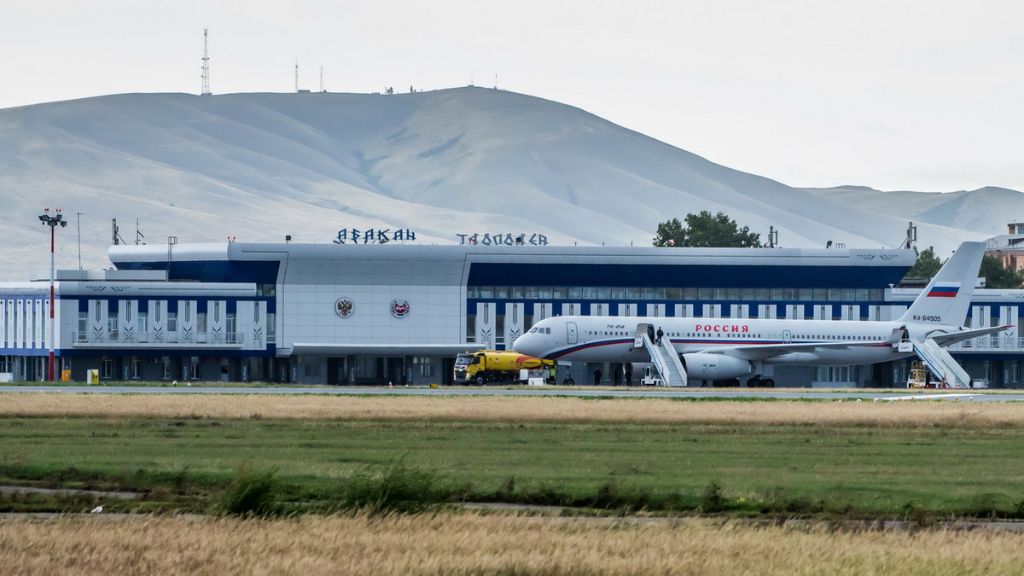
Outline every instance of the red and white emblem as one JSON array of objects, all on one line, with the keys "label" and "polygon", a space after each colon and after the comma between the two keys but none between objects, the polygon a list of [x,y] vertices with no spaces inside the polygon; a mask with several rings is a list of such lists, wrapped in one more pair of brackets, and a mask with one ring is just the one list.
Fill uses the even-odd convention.
[{"label": "red and white emblem", "polygon": [[409,300],[394,298],[391,303],[391,312],[394,317],[399,318],[404,318],[409,314],[411,307],[408,301]]}]

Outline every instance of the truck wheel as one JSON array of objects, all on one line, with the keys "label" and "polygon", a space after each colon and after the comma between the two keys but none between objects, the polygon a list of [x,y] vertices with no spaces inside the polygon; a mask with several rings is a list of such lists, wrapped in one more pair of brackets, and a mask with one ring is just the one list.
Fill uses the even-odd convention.
[{"label": "truck wheel", "polygon": [[480,375],[476,377],[475,382],[477,385],[481,386],[485,384],[486,383],[486,379],[481,375]]},{"label": "truck wheel", "polygon": [[767,388],[774,388],[775,386],[775,382],[774,380],[769,378],[762,381],[762,385]]}]

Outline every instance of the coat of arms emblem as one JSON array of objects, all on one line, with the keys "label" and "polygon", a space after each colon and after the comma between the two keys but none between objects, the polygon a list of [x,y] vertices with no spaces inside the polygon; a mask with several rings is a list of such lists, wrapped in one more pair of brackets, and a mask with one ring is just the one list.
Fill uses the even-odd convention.
[{"label": "coat of arms emblem", "polygon": [[394,317],[399,318],[403,318],[407,316],[410,311],[411,307],[407,299],[392,299],[391,306],[391,312]]},{"label": "coat of arms emblem", "polygon": [[344,297],[337,300],[335,304],[335,310],[338,316],[342,318],[347,318],[352,315],[354,307],[353,301],[350,298]]}]

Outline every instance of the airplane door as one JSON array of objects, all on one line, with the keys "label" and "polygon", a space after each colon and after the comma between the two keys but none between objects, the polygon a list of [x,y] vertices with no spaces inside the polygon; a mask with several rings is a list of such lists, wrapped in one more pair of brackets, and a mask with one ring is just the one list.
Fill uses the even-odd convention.
[{"label": "airplane door", "polygon": [[577,344],[578,340],[578,331],[576,323],[572,322],[566,322],[567,334],[567,344],[572,345]]},{"label": "airplane door", "polygon": [[792,339],[792,335],[790,330],[783,330],[782,332],[783,342],[789,344],[787,343],[791,343]]}]

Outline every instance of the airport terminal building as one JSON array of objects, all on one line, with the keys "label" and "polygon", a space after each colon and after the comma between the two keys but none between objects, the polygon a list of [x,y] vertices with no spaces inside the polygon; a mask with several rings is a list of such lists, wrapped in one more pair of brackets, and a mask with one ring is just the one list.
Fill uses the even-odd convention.
[{"label": "airport terminal building", "polygon": [[[900,316],[919,291],[894,287],[914,263],[913,251],[877,249],[694,249],[690,248],[377,244],[228,244],[118,245],[108,251],[114,270],[57,272],[56,330],[50,335],[48,280],[0,284],[0,373],[21,381],[45,378],[47,349],[52,340],[60,369],[70,370],[72,379],[83,382],[87,370],[97,369],[104,380],[240,380],[342,385],[451,383],[454,355],[467,350],[504,348],[543,317],[568,314],[708,318],[779,318],[887,320]],[[976,290],[967,324],[973,328],[1009,324],[1015,329],[956,345],[949,349],[974,379],[986,380],[993,387],[1019,387],[1024,350],[1018,337],[1024,290]],[[776,367],[774,377],[780,386],[905,386],[909,360],[872,366]],[[623,382],[620,365],[560,364],[558,378],[585,382],[600,367],[605,385]]]}]

